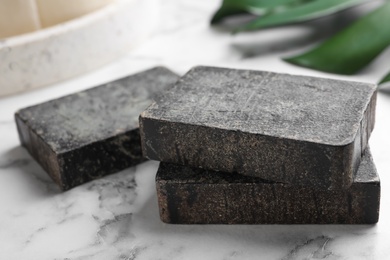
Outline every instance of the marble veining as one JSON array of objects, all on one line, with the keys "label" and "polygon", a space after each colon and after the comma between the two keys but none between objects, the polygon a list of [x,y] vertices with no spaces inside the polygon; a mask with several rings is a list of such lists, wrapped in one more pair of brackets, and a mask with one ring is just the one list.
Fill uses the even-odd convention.
[{"label": "marble veining", "polygon": [[378,96],[376,126],[370,140],[370,146],[382,184],[381,214],[378,225],[168,225],[161,222],[158,213],[154,179],[159,163],[149,162],[83,185],[62,193],[42,169],[20,145],[13,117],[14,112],[23,107],[29,106],[107,82],[158,65],[164,65],[176,72],[183,74],[190,68],[197,65],[221,66],[243,69],[253,69],[367,82],[373,83],[386,73],[390,52],[385,52],[385,57],[375,65],[380,69],[376,72],[368,70],[354,77],[337,76],[299,68],[283,62],[280,58],[301,50],[295,45],[280,44],[277,50],[273,50],[274,44],[288,39],[300,41],[303,36],[309,38],[314,29],[298,26],[278,31],[266,31],[232,36],[219,30],[210,29],[208,21],[220,1],[164,0],[160,28],[151,39],[111,64],[93,72],[46,88],[19,95],[0,99],[0,259],[47,260],[146,260],[204,259],[209,260],[273,259],[277,260],[304,259],[359,259],[390,259],[390,222],[390,176],[388,172],[390,168],[389,154],[390,150],[390,95],[381,92]]}]

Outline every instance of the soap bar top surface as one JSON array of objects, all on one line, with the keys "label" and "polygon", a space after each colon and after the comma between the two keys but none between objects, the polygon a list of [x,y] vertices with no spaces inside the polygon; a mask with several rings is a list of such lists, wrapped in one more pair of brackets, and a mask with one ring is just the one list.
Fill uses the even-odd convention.
[{"label": "soap bar top surface", "polygon": [[195,67],[179,80],[160,102],[152,104],[142,115],[149,118],[161,120],[172,120],[183,123],[270,136],[336,146],[342,146],[353,142],[358,132],[362,120],[372,97],[375,93],[377,87],[372,84],[302,76],[298,76],[260,71],[241,70],[212,67]]},{"label": "soap bar top surface", "polygon": [[179,79],[177,75],[165,68],[158,67],[153,69],[117,80],[100,86],[37,105],[20,110],[16,115],[26,122],[32,130],[41,137],[44,142],[48,144],[55,153],[62,153],[95,142],[138,128],[138,116],[156,97],[156,93],[160,93],[163,86],[167,86],[175,83]]}]

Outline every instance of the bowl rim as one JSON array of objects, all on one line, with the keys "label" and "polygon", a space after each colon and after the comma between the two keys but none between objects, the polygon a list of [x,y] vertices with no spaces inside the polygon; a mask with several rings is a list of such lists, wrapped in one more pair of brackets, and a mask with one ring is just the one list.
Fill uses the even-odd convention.
[{"label": "bowl rim", "polygon": [[29,43],[43,40],[47,38],[54,37],[63,33],[67,33],[82,28],[113,14],[124,4],[132,3],[138,0],[114,0],[103,7],[95,10],[91,12],[62,23],[57,24],[49,27],[39,29],[35,31],[30,32],[19,35],[4,38],[0,39],[0,51],[7,48],[11,47],[15,47]]}]

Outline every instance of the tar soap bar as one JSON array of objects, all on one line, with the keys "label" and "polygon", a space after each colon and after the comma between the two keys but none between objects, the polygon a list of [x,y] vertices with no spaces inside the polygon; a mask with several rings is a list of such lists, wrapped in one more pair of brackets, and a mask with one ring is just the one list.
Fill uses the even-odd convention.
[{"label": "tar soap bar", "polygon": [[99,178],[105,175],[116,172],[144,161],[141,150],[138,121],[138,116],[146,107],[150,105],[158,93],[175,83],[179,79],[177,75],[165,68],[158,67],[153,69],[124,78],[84,91],[20,110],[15,115],[18,130],[21,143],[49,174],[62,189],[66,190],[90,180]]},{"label": "tar soap bar", "polygon": [[162,221],[174,224],[372,224],[378,222],[380,198],[380,182],[368,148],[367,149],[353,182],[349,188],[333,190],[324,189],[322,190],[267,181],[262,179],[235,174],[210,171],[167,163],[161,163],[156,178],[159,208]]},{"label": "tar soap bar", "polygon": [[350,187],[374,124],[376,97],[376,86],[372,84],[274,73],[270,72],[241,70],[211,67],[195,67],[179,80],[171,90],[158,102],[153,103],[140,117],[140,127],[143,152],[147,158],[155,160],[227,172],[233,172],[279,182],[322,188]]}]

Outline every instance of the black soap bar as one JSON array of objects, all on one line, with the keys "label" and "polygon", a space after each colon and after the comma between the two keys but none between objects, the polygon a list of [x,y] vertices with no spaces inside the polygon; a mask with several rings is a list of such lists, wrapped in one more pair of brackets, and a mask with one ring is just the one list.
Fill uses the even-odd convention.
[{"label": "black soap bar", "polygon": [[173,85],[178,79],[177,75],[162,66],[127,77],[84,91],[20,110],[15,115],[18,130],[21,143],[63,190],[67,190],[75,186],[134,165],[144,161],[141,150],[138,120],[139,115],[153,100],[161,91]]},{"label": "black soap bar", "polygon": [[380,198],[380,182],[368,147],[353,182],[349,188],[333,190],[301,187],[264,180],[258,178],[229,173],[215,172],[167,163],[161,163],[156,177],[156,181],[161,220],[173,224],[372,224],[378,222]]},{"label": "black soap bar", "polygon": [[195,67],[179,80],[162,99],[154,103],[140,115],[140,129],[143,152],[147,158],[155,160],[227,172],[237,172],[241,174],[285,183],[322,188],[350,187],[374,124],[376,97],[376,86],[371,84],[257,71],[240,70],[210,67]]}]

